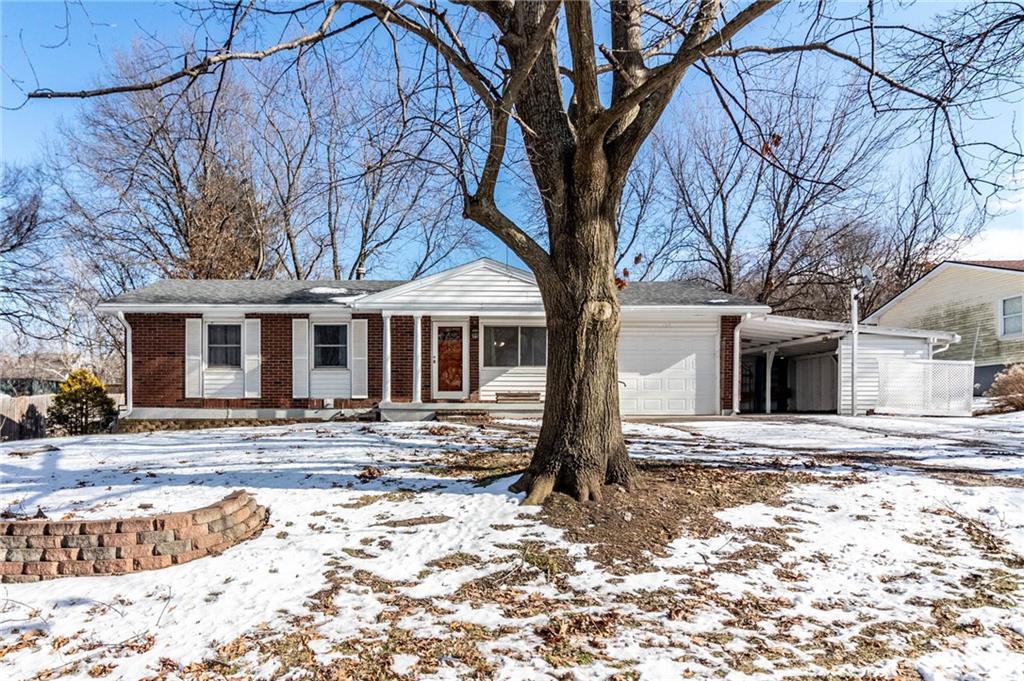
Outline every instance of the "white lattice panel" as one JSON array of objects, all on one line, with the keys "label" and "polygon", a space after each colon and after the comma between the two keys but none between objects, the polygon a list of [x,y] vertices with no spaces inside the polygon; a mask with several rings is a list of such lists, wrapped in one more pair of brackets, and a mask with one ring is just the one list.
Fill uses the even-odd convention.
[{"label": "white lattice panel", "polygon": [[970,416],[972,412],[974,371],[974,363],[970,361],[953,361],[892,358],[879,361],[879,387],[876,411],[880,413],[929,416]]}]

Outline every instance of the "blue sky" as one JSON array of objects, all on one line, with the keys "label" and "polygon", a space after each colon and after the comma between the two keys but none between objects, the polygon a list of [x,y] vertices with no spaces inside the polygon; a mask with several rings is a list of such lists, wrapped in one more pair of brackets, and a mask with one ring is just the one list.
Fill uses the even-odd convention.
[{"label": "blue sky", "polygon": [[[29,162],[38,157],[48,136],[52,136],[61,118],[72,116],[80,103],[70,100],[34,101],[16,110],[8,110],[23,103],[24,97],[18,86],[27,91],[36,87],[36,83],[55,89],[73,89],[87,87],[102,81],[115,54],[128,48],[134,40],[146,39],[146,33],[154,33],[169,43],[176,43],[189,33],[180,6],[166,2],[142,2],[126,0],[105,2],[85,2],[84,6],[72,5],[70,31],[64,32],[65,4],[55,0],[18,1],[0,0],[0,28],[2,32],[0,98],[5,109],[0,111],[0,154],[5,162]],[[1003,199],[999,204],[1006,214],[994,220],[978,240],[966,249],[961,257],[984,258],[1024,258],[1024,178],[1019,178],[1022,190]],[[986,126],[1006,136],[1024,112],[1019,104],[999,107]],[[948,2],[925,3],[911,11],[924,15],[950,6]],[[505,257],[504,247],[491,240],[488,254],[502,261]]]}]

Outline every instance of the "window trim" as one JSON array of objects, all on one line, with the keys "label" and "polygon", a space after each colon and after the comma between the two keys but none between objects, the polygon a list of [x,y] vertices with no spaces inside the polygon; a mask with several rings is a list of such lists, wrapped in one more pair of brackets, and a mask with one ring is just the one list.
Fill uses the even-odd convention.
[{"label": "window trim", "polygon": [[[999,330],[999,338],[1014,339],[1024,337],[1024,294],[1019,294],[1001,298],[997,306],[997,310]],[[1009,316],[1015,317],[1020,315],[1022,322],[1022,328],[1021,332],[1007,332],[1005,326],[1006,318]],[[1020,314],[1007,315],[1004,311],[1005,307],[1005,302],[1013,299],[1021,299],[1022,311]]]},{"label": "window trim", "polygon": [[[204,320],[203,331],[203,362],[204,370],[223,371],[244,371],[245,357],[245,329],[244,320]],[[210,364],[210,345],[209,326],[235,326],[239,328],[239,361],[238,365],[226,364]],[[234,345],[224,345],[218,344],[217,347],[234,347]]]},{"label": "window trim", "polygon": [[[310,320],[309,341],[309,361],[310,371],[349,371],[351,364],[351,325],[349,321],[314,321]],[[344,364],[339,366],[317,366],[315,349],[317,348],[315,326],[338,326],[345,327]],[[323,347],[341,347],[339,346],[329,345]]]},{"label": "window trim", "polygon": [[[545,324],[527,323],[482,323],[480,335],[481,350],[480,357],[481,367],[485,369],[508,370],[519,368],[532,369],[546,369],[548,352],[546,326]],[[517,350],[516,364],[507,366],[492,365],[487,363],[487,349],[485,338],[487,328],[516,328]],[[522,328],[540,328],[545,330],[545,363],[540,365],[532,364],[527,365],[523,364],[521,334]]]}]

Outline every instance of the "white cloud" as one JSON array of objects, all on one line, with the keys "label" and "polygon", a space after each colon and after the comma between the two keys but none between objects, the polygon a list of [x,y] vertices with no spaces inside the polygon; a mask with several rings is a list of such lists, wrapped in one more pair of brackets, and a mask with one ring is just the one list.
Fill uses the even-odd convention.
[{"label": "white cloud", "polygon": [[977,259],[1010,260],[1024,259],[1024,215],[1019,213],[1014,216],[1008,216],[1000,220],[1000,224],[991,226],[984,230],[955,256],[960,259]]}]

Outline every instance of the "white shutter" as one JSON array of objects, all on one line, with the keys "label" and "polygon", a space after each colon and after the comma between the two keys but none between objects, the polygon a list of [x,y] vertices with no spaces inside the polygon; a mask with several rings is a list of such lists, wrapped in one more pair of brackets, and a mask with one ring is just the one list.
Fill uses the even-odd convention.
[{"label": "white shutter", "polygon": [[185,323],[185,398],[197,398],[202,397],[203,338],[203,320],[199,318],[186,318]]},{"label": "white shutter", "polygon": [[245,319],[244,324],[244,332],[243,336],[244,348],[244,394],[246,398],[260,398],[261,390],[260,380],[261,376],[261,324],[259,319]]},{"label": "white shutter", "polygon": [[363,399],[368,397],[368,332],[367,319],[356,319],[351,322],[351,336],[350,340],[351,348],[351,364],[350,368],[351,374],[351,398],[356,399]]},{"label": "white shutter", "polygon": [[309,394],[309,324],[307,319],[293,319],[292,330],[292,376],[293,398],[307,398]]}]

